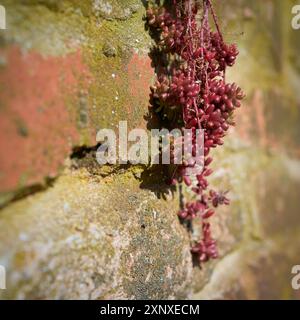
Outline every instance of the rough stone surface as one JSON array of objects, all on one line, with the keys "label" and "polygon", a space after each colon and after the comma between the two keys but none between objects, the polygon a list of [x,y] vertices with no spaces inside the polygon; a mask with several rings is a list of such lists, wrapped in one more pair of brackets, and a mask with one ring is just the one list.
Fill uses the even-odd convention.
[{"label": "rough stone surface", "polygon": [[[85,145],[95,146],[96,132],[101,128],[117,128],[119,120],[127,120],[131,128],[145,126],[144,116],[148,108],[149,87],[154,75],[148,55],[151,40],[144,28],[143,16],[146,10],[140,1],[79,1],[44,1],[29,1],[23,2],[7,0],[2,4],[6,7],[8,29],[0,31],[0,58],[1,62],[0,85],[3,89],[0,98],[1,109],[0,142],[0,192],[5,195],[3,202],[17,189],[43,183],[45,177],[54,177],[58,175],[65,159],[71,154],[72,148]],[[130,12],[125,20],[120,17]],[[113,15],[107,8],[112,8]],[[101,16],[95,13],[102,11]]]},{"label": "rough stone surface", "polygon": [[85,168],[73,171],[68,171],[57,180],[54,185],[45,192],[26,198],[3,210],[0,216],[1,254],[0,265],[5,265],[8,271],[7,290],[1,293],[3,298],[60,299],[146,299],[150,297],[155,299],[184,298],[191,294],[192,267],[187,232],[179,223],[175,213],[169,210],[171,203],[175,204],[178,199],[172,200],[171,194],[169,202],[158,202],[156,196],[144,187],[144,191],[140,189],[140,182],[133,176],[139,171],[126,170],[127,173],[103,176],[91,175]]},{"label": "rough stone surface", "polygon": [[0,291],[0,298],[79,299],[165,299],[169,298],[222,299],[300,299],[299,292],[291,289],[291,268],[299,263],[300,153],[299,145],[300,95],[300,32],[290,27],[292,1],[271,0],[265,1],[230,0],[217,2],[221,25],[227,39],[239,43],[240,55],[236,66],[228,72],[228,79],[239,83],[248,96],[236,117],[237,126],[231,131],[223,147],[214,153],[214,173],[210,182],[219,190],[230,190],[231,206],[219,210],[212,223],[220,249],[220,259],[206,264],[201,269],[193,264],[189,249],[190,241],[199,231],[197,226],[191,236],[175,216],[179,206],[178,190],[171,190],[164,185],[163,167],[120,166],[99,167],[94,160],[95,134],[100,127],[117,128],[118,120],[127,120],[131,127],[146,127],[149,87],[155,75],[149,54],[151,40],[144,26],[145,2],[136,0],[90,0],[78,1],[32,0],[22,1],[4,0],[7,9],[8,31],[0,30],[0,193],[0,264],[7,268],[7,291]]}]

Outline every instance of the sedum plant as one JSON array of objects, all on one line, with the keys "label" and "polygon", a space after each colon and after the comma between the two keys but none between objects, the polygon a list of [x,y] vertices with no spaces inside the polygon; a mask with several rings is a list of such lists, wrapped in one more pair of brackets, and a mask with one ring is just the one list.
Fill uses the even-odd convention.
[{"label": "sedum plant", "polygon": [[[211,233],[211,226],[209,220],[215,213],[215,209],[221,205],[228,205],[229,201],[225,193],[213,190],[209,187],[208,178],[212,173],[210,166],[213,160],[210,154],[212,149],[221,146],[230,126],[234,126],[233,115],[235,109],[240,107],[244,94],[238,85],[226,82],[226,69],[233,66],[239,52],[235,44],[228,44],[224,41],[211,0],[198,1],[194,0],[172,0],[162,4],[158,3],[148,8],[147,13],[147,22],[151,31],[157,39],[156,54],[162,58],[157,68],[157,79],[155,85],[151,88],[150,107],[170,129],[192,129],[192,152],[195,156],[196,129],[204,129],[204,168],[197,170],[194,162],[184,158],[183,164],[176,166],[171,178],[170,184],[183,183],[193,191],[194,198],[184,204],[178,214],[181,219],[191,221],[197,217],[201,217],[202,229],[201,238],[193,244],[191,250],[198,260],[200,264],[204,262],[218,257],[217,244]],[[194,169],[192,176],[189,169]]]}]

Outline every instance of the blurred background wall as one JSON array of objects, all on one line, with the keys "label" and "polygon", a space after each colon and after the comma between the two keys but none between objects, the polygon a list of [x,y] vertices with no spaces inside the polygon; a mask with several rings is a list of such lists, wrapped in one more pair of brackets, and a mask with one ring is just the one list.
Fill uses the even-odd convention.
[{"label": "blurred background wall", "polygon": [[5,0],[0,3],[6,8],[7,30],[0,30],[0,261],[7,271],[7,290],[0,290],[0,298],[110,299],[115,298],[143,299],[190,298],[213,299],[236,298],[258,299],[267,298],[283,299],[300,297],[300,292],[291,288],[292,266],[300,263],[300,125],[300,30],[293,30],[291,9],[298,1],[284,0],[223,0],[215,1],[221,25],[227,40],[238,44],[241,53],[236,64],[227,76],[243,88],[247,96],[236,117],[236,126],[230,133],[223,148],[216,150],[212,183],[217,189],[230,190],[231,206],[219,211],[212,223],[220,248],[220,259],[204,265],[202,269],[193,266],[189,248],[189,235],[177,218],[178,192],[172,193],[164,184],[160,168],[99,166],[95,161],[96,132],[101,128],[117,128],[119,120],[127,120],[130,127],[145,128],[150,85],[155,77],[148,52],[152,44],[144,23],[146,1],[132,0]]}]

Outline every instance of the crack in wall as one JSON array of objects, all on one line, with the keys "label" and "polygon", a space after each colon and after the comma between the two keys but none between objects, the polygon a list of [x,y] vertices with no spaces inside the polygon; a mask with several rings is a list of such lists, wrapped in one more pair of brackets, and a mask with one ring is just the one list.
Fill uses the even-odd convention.
[{"label": "crack in wall", "polygon": [[53,186],[57,177],[46,177],[42,183],[38,183],[28,186],[21,188],[17,191],[7,192],[3,194],[1,194],[0,201],[0,210],[15,202],[40,192],[46,191],[48,188]]}]

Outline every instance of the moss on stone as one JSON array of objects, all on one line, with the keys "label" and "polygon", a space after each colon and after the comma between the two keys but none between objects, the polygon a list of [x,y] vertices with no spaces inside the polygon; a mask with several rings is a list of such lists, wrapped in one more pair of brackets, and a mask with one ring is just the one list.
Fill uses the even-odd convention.
[{"label": "moss on stone", "polygon": [[[85,168],[67,172],[57,180],[53,188],[20,201],[3,210],[0,217],[0,248],[1,262],[9,271],[7,291],[1,293],[7,298],[74,298],[147,298],[151,299],[158,298],[185,297],[189,292],[189,284],[191,273],[191,259],[186,231],[176,219],[176,212],[170,210],[170,202],[176,202],[177,198],[168,203],[159,199],[149,190],[139,188],[140,182],[128,171],[103,177],[90,175]],[[6,247],[10,247],[9,256],[5,255]],[[26,277],[14,277],[25,273]],[[158,290],[163,286],[164,291]]]}]

